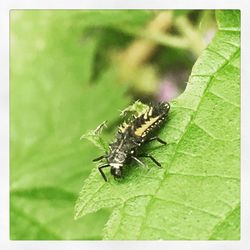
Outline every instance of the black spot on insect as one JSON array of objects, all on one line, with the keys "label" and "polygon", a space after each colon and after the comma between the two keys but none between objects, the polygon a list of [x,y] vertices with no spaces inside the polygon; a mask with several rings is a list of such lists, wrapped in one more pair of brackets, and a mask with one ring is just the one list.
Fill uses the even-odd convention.
[{"label": "black spot on insect", "polygon": [[98,161],[102,159],[106,159],[106,163],[98,167],[101,174],[105,181],[108,181],[102,169],[107,167],[111,167],[111,174],[116,178],[121,178],[123,173],[124,166],[132,160],[144,165],[138,158],[143,157],[147,157],[151,159],[156,165],[161,166],[161,165],[153,156],[146,154],[140,154],[139,149],[143,144],[151,141],[156,140],[162,144],[166,144],[167,143],[158,137],[153,135],[157,128],[163,125],[166,120],[170,107],[170,106],[167,102],[163,102],[157,104],[153,106],[148,106],[148,109],[143,113],[134,118],[127,123],[123,123],[119,128],[115,141],[109,145],[109,152],[105,155],[98,157],[92,161]]}]

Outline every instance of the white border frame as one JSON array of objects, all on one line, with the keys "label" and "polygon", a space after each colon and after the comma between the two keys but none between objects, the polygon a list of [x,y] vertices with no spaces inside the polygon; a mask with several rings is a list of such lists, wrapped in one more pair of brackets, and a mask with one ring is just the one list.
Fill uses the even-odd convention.
[{"label": "white border frame", "polygon": [[[249,172],[250,162],[248,157],[250,150],[250,116],[248,110],[250,103],[250,47],[246,45],[250,43],[250,34],[249,30],[250,18],[250,0],[210,0],[206,2],[201,0],[126,0],[67,0],[67,2],[62,0],[10,0],[4,3],[0,2],[0,54],[1,56],[0,65],[0,155],[2,163],[0,169],[0,243],[1,249],[16,249],[21,250],[38,249],[71,249],[75,248],[88,249],[127,249],[128,248],[145,250],[157,247],[157,249],[170,249],[181,250],[185,249],[200,250],[215,249],[236,250],[250,249],[250,197],[249,193],[250,187],[250,176]],[[242,46],[241,53],[241,152],[241,240],[237,241],[10,241],[9,238],[9,23],[9,11],[12,9],[241,9],[241,42]]]}]

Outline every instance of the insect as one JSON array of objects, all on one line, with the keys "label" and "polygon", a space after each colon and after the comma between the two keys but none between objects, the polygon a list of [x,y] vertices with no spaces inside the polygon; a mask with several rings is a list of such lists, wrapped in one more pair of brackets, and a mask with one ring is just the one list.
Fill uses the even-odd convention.
[{"label": "insect", "polygon": [[110,167],[110,171],[114,178],[121,178],[123,172],[124,166],[132,160],[134,160],[140,164],[144,166],[144,165],[138,158],[142,157],[146,157],[150,159],[157,165],[161,168],[161,164],[152,156],[148,154],[139,154],[139,148],[144,144],[151,141],[156,140],[161,144],[166,145],[166,142],[158,137],[153,135],[156,129],[160,127],[166,120],[170,107],[169,103],[165,102],[162,102],[152,106],[149,106],[145,112],[133,117],[133,119],[127,123],[123,123],[119,128],[116,137],[116,139],[113,143],[109,144],[109,152],[93,160],[94,161],[99,161],[106,158],[106,163],[99,166],[98,169],[106,182],[107,180],[102,168]]}]

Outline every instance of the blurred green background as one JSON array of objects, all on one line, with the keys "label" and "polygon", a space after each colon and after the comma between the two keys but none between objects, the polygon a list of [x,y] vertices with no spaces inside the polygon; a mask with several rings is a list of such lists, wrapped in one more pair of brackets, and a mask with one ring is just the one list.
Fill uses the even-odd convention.
[{"label": "blurred green background", "polygon": [[10,239],[101,239],[103,228],[110,214],[108,209],[102,210],[94,214],[88,215],[77,221],[73,220],[74,204],[83,182],[95,165],[90,161],[101,153],[90,143],[79,139],[82,134],[98,125],[105,120],[109,121],[109,127],[104,131],[107,137],[111,137],[120,121],[118,112],[135,100],[150,102],[173,99],[184,91],[193,64],[202,51],[211,40],[216,31],[214,12],[209,10],[203,11],[157,11],[131,10],[109,11],[21,11],[12,10],[11,15],[11,73],[10,95],[11,143],[10,160],[11,164],[10,175]]}]

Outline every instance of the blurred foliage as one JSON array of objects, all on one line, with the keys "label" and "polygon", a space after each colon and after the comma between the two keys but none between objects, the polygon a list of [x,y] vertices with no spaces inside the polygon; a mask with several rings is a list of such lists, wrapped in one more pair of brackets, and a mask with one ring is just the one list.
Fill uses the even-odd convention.
[{"label": "blurred foliage", "polygon": [[143,11],[132,10],[112,11],[20,11],[12,10],[11,15],[11,79],[10,90],[11,94],[10,113],[11,124],[10,175],[11,206],[10,239],[101,239],[103,228],[111,213],[110,208],[104,208],[93,214],[87,215],[76,221],[73,220],[74,203],[82,184],[95,166],[90,161],[100,153],[90,143],[80,140],[80,136],[104,121],[108,120],[108,128],[104,129],[105,138],[111,138],[117,125],[120,121],[119,112],[136,99],[147,101],[168,100],[172,99],[184,90],[193,64],[202,51],[210,41],[216,30],[216,25],[213,11]]}]

